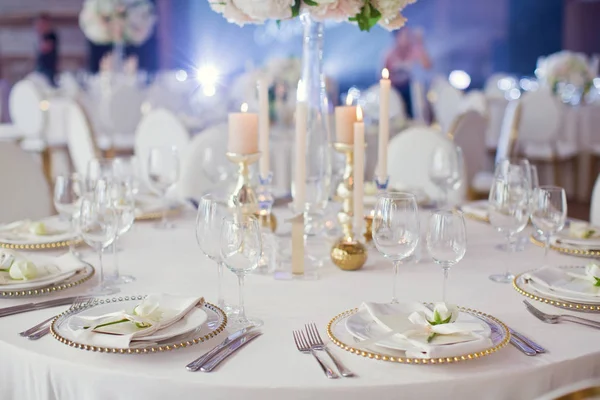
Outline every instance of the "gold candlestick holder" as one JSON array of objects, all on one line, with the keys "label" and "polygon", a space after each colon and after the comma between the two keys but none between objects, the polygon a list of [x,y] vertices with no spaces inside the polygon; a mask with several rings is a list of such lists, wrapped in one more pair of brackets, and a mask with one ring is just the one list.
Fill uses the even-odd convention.
[{"label": "gold candlestick holder", "polygon": [[260,159],[261,154],[260,152],[251,154],[242,154],[227,152],[226,155],[231,162],[238,164],[238,179],[230,199],[229,202],[229,206],[234,207],[236,202],[241,207],[242,213],[246,216],[253,215],[258,212],[258,202],[255,190],[252,186],[250,181],[249,166],[256,162]]},{"label": "gold candlestick holder", "polygon": [[333,263],[341,269],[350,271],[359,269],[363,267],[367,259],[367,248],[358,239],[359,235],[355,235],[353,227],[353,213],[354,169],[353,165],[354,161],[354,149],[352,145],[341,143],[334,143],[334,149],[346,156],[346,165],[344,171],[343,180],[338,186],[336,192],[336,196],[342,203],[342,209],[338,214],[338,219],[342,228],[343,235],[333,246],[330,252],[330,256]]}]

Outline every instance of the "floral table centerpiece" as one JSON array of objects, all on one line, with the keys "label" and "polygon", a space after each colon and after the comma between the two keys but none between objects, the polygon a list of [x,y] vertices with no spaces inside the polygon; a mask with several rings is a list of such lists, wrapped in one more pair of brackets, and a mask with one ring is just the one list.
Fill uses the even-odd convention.
[{"label": "floral table centerpiece", "polygon": [[[578,104],[582,97],[588,93],[593,84],[593,80],[596,74],[587,58],[584,54],[567,51],[561,51],[545,57],[541,57],[538,61],[536,72],[537,77],[551,88],[554,93],[560,95],[565,102],[574,104]],[[576,97],[576,99],[571,98]]]}]

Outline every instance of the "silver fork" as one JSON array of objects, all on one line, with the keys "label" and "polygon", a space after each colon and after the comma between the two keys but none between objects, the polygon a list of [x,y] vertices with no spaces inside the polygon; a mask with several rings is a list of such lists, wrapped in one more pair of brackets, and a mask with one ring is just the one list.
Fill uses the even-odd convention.
[{"label": "silver fork", "polygon": [[[57,315],[55,315],[44,321],[25,331],[19,333],[20,336],[26,337],[31,340],[37,340],[45,336],[50,332],[50,328],[51,322]],[[71,310],[77,307],[86,306],[91,303],[95,299],[87,297],[78,297],[71,305],[67,311]]]},{"label": "silver fork", "polygon": [[312,348],[308,343],[302,331],[293,331],[293,335],[295,343],[297,348],[301,353],[308,354],[312,354],[319,364],[323,371],[329,379],[337,379],[340,377],[321,360],[316,354]]},{"label": "silver fork", "polygon": [[527,308],[527,310],[540,320],[546,323],[554,324],[565,321],[570,322],[576,323],[600,329],[600,322],[592,320],[574,316],[568,315],[555,315],[547,314],[536,308],[532,304],[526,300],[523,301]]},{"label": "silver fork", "polygon": [[344,377],[352,377],[356,375],[344,366],[334,355],[327,347],[323,341],[318,331],[316,324],[312,323],[310,324],[306,324],[305,327],[306,332],[310,345],[313,350],[325,351],[331,359],[340,373]]}]

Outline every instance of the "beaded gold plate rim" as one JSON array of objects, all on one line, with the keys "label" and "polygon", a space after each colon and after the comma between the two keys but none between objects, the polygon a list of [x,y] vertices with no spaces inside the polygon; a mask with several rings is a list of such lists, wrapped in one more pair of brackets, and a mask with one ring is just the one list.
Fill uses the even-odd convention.
[{"label": "beaded gold plate rim", "polygon": [[[582,257],[586,257],[591,258],[600,257],[600,250],[581,250],[568,248],[554,245],[550,243],[550,249],[566,254]],[[530,241],[537,246],[543,247],[546,245],[543,242],[531,235],[530,237]]]},{"label": "beaded gold plate rim", "polygon": [[498,344],[482,351],[459,356],[439,358],[432,358],[428,359],[418,358],[400,357],[379,352],[368,351],[355,348],[343,342],[336,337],[332,330],[333,325],[359,311],[359,308],[348,310],[334,317],[327,325],[327,335],[333,343],[342,349],[351,353],[362,356],[366,358],[389,362],[408,364],[424,365],[439,364],[447,364],[461,362],[478,359],[496,352],[507,345],[510,339],[510,334],[507,326],[495,317],[488,315],[476,310],[460,307],[460,311],[466,312],[479,317],[483,317],[491,320],[501,328],[504,337],[502,341]]},{"label": "beaded gold plate rim", "polygon": [[102,304],[107,304],[113,302],[119,302],[133,300],[141,300],[147,296],[134,295],[132,296],[126,296],[109,299],[96,299],[92,304],[80,306],[66,311],[54,318],[50,326],[50,332],[53,338],[64,344],[74,348],[93,352],[117,354],[144,354],[161,353],[175,350],[187,347],[210,340],[223,332],[228,322],[226,314],[216,305],[209,303],[204,303],[203,307],[212,311],[219,315],[221,322],[218,327],[206,334],[193,339],[173,344],[158,346],[151,346],[140,349],[126,349],[120,348],[102,347],[84,344],[73,341],[64,337],[57,332],[55,328],[58,321],[79,310],[85,308],[90,308]]},{"label": "beaded gold plate rim", "polygon": [[65,290],[81,284],[92,278],[95,273],[94,267],[88,263],[84,263],[85,267],[74,275],[58,284],[50,285],[49,286],[35,289],[25,290],[0,290],[0,298],[31,297],[41,296]]},{"label": "beaded gold plate rim", "polygon": [[600,305],[587,304],[561,300],[556,298],[550,298],[534,294],[526,290],[522,287],[521,280],[524,280],[523,275],[532,272],[533,270],[516,275],[513,281],[513,288],[520,294],[530,299],[551,305],[559,308],[590,313],[600,313]]},{"label": "beaded gold plate rim", "polygon": [[56,249],[68,247],[72,245],[76,246],[82,243],[82,239],[72,239],[70,240],[60,241],[44,243],[30,244],[17,244],[4,242],[0,242],[0,248],[12,249],[19,250],[43,250]]},{"label": "beaded gold plate rim", "polygon": [[[159,211],[155,211],[143,213],[135,217],[135,221],[145,221],[161,219],[163,215],[163,211],[161,210]],[[180,214],[182,210],[182,207],[178,207],[176,208],[172,208],[167,210],[166,215],[169,216],[174,216]]]}]

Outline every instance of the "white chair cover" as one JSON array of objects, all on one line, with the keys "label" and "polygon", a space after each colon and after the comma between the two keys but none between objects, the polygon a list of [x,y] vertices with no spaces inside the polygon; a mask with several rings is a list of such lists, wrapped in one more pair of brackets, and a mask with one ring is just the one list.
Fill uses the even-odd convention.
[{"label": "white chair cover", "polygon": [[501,80],[506,79],[510,80],[511,87],[516,85],[516,79],[510,75],[503,73],[497,73],[491,75],[486,81],[484,87],[484,92],[487,98],[505,98],[506,90],[500,88],[499,83]]},{"label": "white chair cover", "polygon": [[141,110],[142,103],[144,102],[144,93],[135,85],[130,85],[124,84],[117,87],[111,95],[109,106],[109,112],[111,124],[111,132],[108,133],[111,137],[111,144],[115,144],[115,138],[119,136],[129,136],[133,137],[142,115]]},{"label": "white chair cover", "polygon": [[164,109],[157,109],[145,114],[138,126],[135,135],[135,154],[140,161],[143,174],[146,175],[146,161],[151,147],[174,146],[178,149],[180,160],[185,159],[190,140],[190,136],[188,132],[181,122],[171,112]]},{"label": "white chair cover", "polygon": [[487,123],[486,119],[477,111],[471,110],[459,116],[452,131],[453,141],[462,149],[466,168],[466,182],[471,183],[476,173],[484,169],[486,160],[485,141],[485,134]]},{"label": "white chair cover", "polygon": [[[390,177],[390,187],[405,187],[422,189],[432,199],[440,197],[440,189],[430,180],[429,173],[430,164],[433,151],[439,146],[454,146],[453,142],[444,135],[440,134],[438,130],[423,126],[413,126],[400,133],[390,140],[388,148],[388,173]],[[467,185],[463,184],[459,189],[449,194],[449,199],[452,204],[458,204],[464,200]]]},{"label": "white chair cover", "polygon": [[192,198],[197,200],[213,188],[217,186],[215,179],[208,176],[206,169],[206,162],[212,159],[216,169],[224,165],[229,168],[228,161],[225,155],[227,149],[228,125],[224,123],[209,128],[194,136],[189,145],[185,156],[182,160],[180,179],[177,186],[177,193],[183,199]]},{"label": "white chair cover", "polygon": [[25,80],[21,80],[14,85],[9,97],[9,109],[11,120],[15,125],[27,138],[36,139],[40,139],[46,126],[47,112],[42,109],[44,97],[42,93],[33,81]]},{"label": "white chair cover", "polygon": [[486,148],[492,150],[496,150],[500,136],[500,134],[505,113],[509,101],[502,97],[502,98],[487,98],[488,108],[488,127],[486,131]]},{"label": "white chair cover", "polygon": [[83,109],[77,102],[71,101],[68,107],[67,114],[67,127],[68,147],[71,160],[75,170],[80,176],[84,176],[87,172],[87,167],[90,160],[99,156],[94,138],[93,131],[90,122]]},{"label": "white chair cover", "polygon": [[30,154],[23,151],[17,144],[8,142],[0,142],[0,168],[3,172],[0,176],[0,186],[5,196],[0,196],[0,223],[6,223],[27,218],[36,219],[52,215],[52,205],[49,188],[41,167]]},{"label": "white chair cover", "polygon": [[460,104],[460,111],[464,113],[465,112],[472,110],[476,111],[483,116],[488,116],[488,103],[486,98],[482,91],[474,90],[470,91],[464,95]]},{"label": "white chair cover", "polygon": [[[379,121],[380,103],[380,88],[379,84],[375,84],[362,93],[359,103],[363,109],[365,116],[371,120]],[[389,108],[390,119],[394,119],[400,121],[406,121],[407,118],[405,106],[402,98],[398,92],[392,87],[390,91]]]},{"label": "white chair cover", "polygon": [[590,223],[595,226],[600,226],[600,175],[598,175],[592,193],[590,209]]},{"label": "white chair cover", "polygon": [[448,131],[456,117],[460,114],[463,95],[461,91],[453,87],[445,80],[438,80],[433,91],[434,102],[432,104],[436,119],[444,133]]}]

